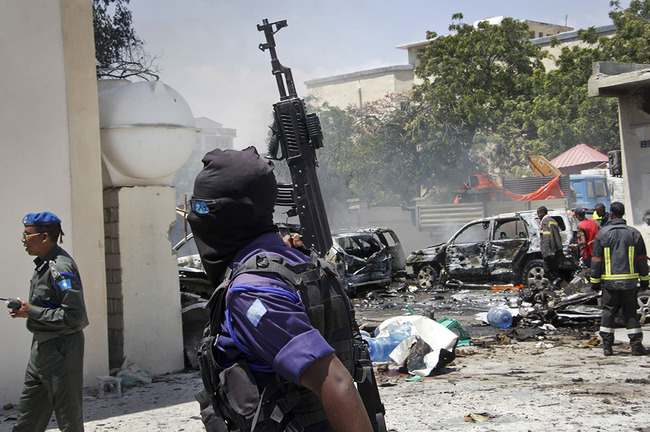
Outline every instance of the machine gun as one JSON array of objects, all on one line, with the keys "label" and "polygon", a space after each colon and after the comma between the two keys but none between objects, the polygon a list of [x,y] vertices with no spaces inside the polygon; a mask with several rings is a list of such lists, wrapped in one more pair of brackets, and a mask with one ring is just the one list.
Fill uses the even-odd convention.
[{"label": "machine gun", "polygon": [[288,185],[279,184],[277,205],[290,207],[289,216],[299,216],[302,239],[307,248],[315,251],[323,258],[332,245],[332,238],[316,171],[317,164],[316,149],[321,148],[323,136],[319,119],[316,114],[307,114],[303,101],[297,96],[291,70],[280,63],[276,56],[274,34],[287,25],[286,20],[270,23],[265,18],[262,25],[257,25],[258,31],[263,31],[266,37],[266,42],[259,45],[260,50],[269,51],[271,56],[272,72],[276,79],[280,95],[280,101],[274,104],[274,122],[271,127],[273,134],[270,142],[267,158],[274,160],[286,160],[291,176],[292,184]]},{"label": "machine gun", "polygon": [[[290,171],[292,181],[291,185],[278,185],[277,205],[290,207],[289,216],[298,216],[300,221],[300,233],[305,245],[323,257],[332,246],[332,238],[328,221],[316,172],[317,163],[316,150],[323,146],[323,137],[320,122],[316,114],[307,114],[303,101],[297,96],[291,70],[280,63],[276,56],[274,34],[287,25],[286,20],[270,23],[265,18],[262,25],[257,25],[258,31],[264,31],[266,42],[259,45],[261,51],[269,50],[271,56],[272,72],[276,79],[280,95],[280,101],[274,104],[274,122],[271,127],[273,134],[269,145],[268,158],[274,160],[286,160]],[[367,347],[357,330],[355,334],[355,381],[375,432],[387,432],[384,418],[385,410],[380,398]]]}]

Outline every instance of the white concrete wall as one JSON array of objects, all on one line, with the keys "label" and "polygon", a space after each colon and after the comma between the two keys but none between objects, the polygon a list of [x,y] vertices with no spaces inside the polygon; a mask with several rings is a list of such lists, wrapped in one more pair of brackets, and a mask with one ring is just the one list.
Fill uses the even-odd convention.
[{"label": "white concrete wall", "polygon": [[414,78],[413,70],[394,70],[390,68],[380,68],[375,72],[371,71],[355,73],[329,79],[312,81],[307,83],[307,96],[315,97],[332,105],[344,109],[350,105],[358,107],[363,104],[380,99],[390,93],[400,93],[411,90],[414,82],[418,83],[422,81]]},{"label": "white concrete wall", "polygon": [[[0,214],[0,260],[4,274],[0,296],[28,298],[29,279],[35,267],[21,245],[22,217],[29,212],[49,210],[61,217],[66,235],[62,246],[75,257],[81,272],[90,324],[86,331],[85,384],[92,385],[97,374],[106,374],[108,370],[101,172],[91,4],[90,0],[0,0],[0,130],[0,146],[2,153],[0,160],[0,199],[3,203],[3,210]],[[0,402],[17,402],[21,389],[31,338],[22,319],[13,320],[6,315],[0,317],[2,329],[0,333]]]},{"label": "white concrete wall", "polygon": [[134,361],[141,368],[153,374],[157,374],[180,370],[184,367],[181,316],[181,309],[177,259],[172,253],[168,232],[176,221],[175,206],[175,193],[172,187],[151,186],[147,187],[124,187],[119,189],[117,196],[119,207],[119,246],[123,303],[123,353],[126,359]]},{"label": "white concrete wall", "polygon": [[650,246],[650,227],[643,222],[643,214],[650,209],[650,148],[641,148],[641,141],[650,141],[650,115],[639,109],[642,101],[639,96],[620,96],[619,101],[619,120],[622,148],[621,154],[622,158],[623,177],[625,181],[625,199],[624,203],[626,210],[625,218],[629,225],[634,226],[643,233],[646,246]]}]

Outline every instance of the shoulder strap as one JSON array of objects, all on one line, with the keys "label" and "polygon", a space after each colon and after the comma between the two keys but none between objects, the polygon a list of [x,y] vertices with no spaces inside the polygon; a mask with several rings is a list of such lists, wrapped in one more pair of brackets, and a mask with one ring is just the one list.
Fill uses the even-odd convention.
[{"label": "shoulder strap", "polygon": [[215,336],[219,330],[221,319],[225,311],[225,296],[231,281],[228,274],[224,280],[213,292],[206,306],[209,313],[209,322],[206,331],[206,336]]},{"label": "shoulder strap", "polygon": [[270,255],[263,252],[252,256],[244,262],[239,265],[232,275],[232,279],[244,273],[273,273],[281,278],[287,283],[295,287],[301,286],[307,283],[320,278],[320,266],[312,262],[293,265],[288,264],[285,259],[279,256]]}]

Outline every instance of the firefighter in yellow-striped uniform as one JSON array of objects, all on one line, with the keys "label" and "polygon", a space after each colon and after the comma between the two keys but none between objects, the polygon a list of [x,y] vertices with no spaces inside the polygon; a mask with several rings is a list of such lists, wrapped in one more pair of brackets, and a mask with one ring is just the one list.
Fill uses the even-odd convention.
[{"label": "firefighter in yellow-striped uniform", "polygon": [[605,356],[613,354],[612,346],[614,339],[615,318],[619,310],[622,311],[630,342],[632,355],[645,355],[646,351],[642,343],[643,335],[637,314],[638,303],[637,298],[639,280],[641,289],[647,289],[649,281],[646,248],[644,241],[639,231],[627,225],[623,217],[625,211],[623,203],[615,202],[610,206],[610,220],[607,225],[600,230],[594,242],[590,279],[591,285],[594,290],[602,290],[602,313],[600,331]]}]

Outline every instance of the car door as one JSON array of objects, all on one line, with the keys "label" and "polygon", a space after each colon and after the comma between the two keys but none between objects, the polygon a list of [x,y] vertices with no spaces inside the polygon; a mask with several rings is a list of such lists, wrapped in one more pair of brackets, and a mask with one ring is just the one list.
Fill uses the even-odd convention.
[{"label": "car door", "polygon": [[520,260],[522,255],[525,254],[529,247],[528,232],[525,222],[519,217],[513,217],[504,219],[494,219],[492,226],[492,232],[486,248],[486,258],[489,274],[499,279],[510,279],[517,275],[519,271],[515,267]]},{"label": "car door", "polygon": [[485,253],[488,237],[490,225],[490,221],[480,221],[468,224],[464,227],[451,239],[446,248],[445,265],[447,271],[451,277],[461,280],[470,280],[482,277],[488,274],[488,270],[486,264]]},{"label": "car door", "polygon": [[401,272],[405,272],[405,254],[401,244],[396,234],[391,229],[383,229],[376,231],[379,239],[387,248],[387,250],[392,259],[392,264],[393,272],[397,273]]}]

